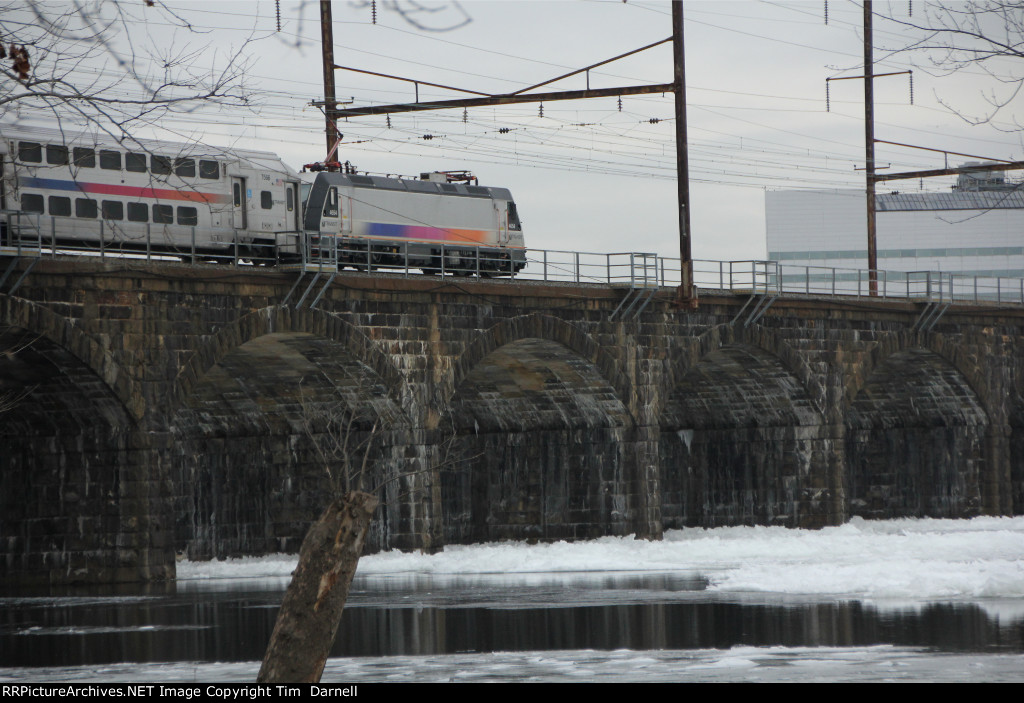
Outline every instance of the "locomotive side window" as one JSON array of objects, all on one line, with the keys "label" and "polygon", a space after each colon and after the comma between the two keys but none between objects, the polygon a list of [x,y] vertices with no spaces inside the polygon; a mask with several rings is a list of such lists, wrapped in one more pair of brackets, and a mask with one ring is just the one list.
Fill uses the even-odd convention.
[{"label": "locomotive side window", "polygon": [[101,150],[99,160],[101,169],[110,170],[121,170],[121,152],[110,150]]},{"label": "locomotive side window", "polygon": [[147,171],[146,160],[146,155],[141,153],[125,153],[125,169],[130,172],[139,172],[143,173]]},{"label": "locomotive side window", "polygon": [[219,177],[218,163],[216,161],[204,160],[199,160],[199,172],[200,178],[217,180]]},{"label": "locomotive side window", "polygon": [[193,226],[198,224],[198,212],[196,207],[177,207],[177,220],[179,225],[191,225]]},{"label": "locomotive side window", "polygon": [[338,196],[336,187],[331,187],[328,191],[323,210],[323,217],[330,218],[335,218],[339,216],[338,205]]},{"label": "locomotive side window", "polygon": [[169,175],[172,170],[172,163],[170,157],[153,155],[150,160],[151,173],[158,175]]},{"label": "locomotive side window", "polygon": [[175,174],[180,177],[195,177],[196,173],[196,167],[195,160],[191,158],[179,158],[175,160],[174,167]]},{"label": "locomotive side window", "polygon": [[68,148],[64,145],[48,145],[46,147],[46,160],[48,164],[55,165],[66,165],[69,163],[68,158]]},{"label": "locomotive side window", "polygon": [[261,191],[261,205],[262,209],[273,209],[273,197],[271,191]]},{"label": "locomotive side window", "polygon": [[40,194],[22,194],[21,199],[21,207],[22,211],[27,212],[44,213],[44,196]]},{"label": "locomotive side window", "polygon": [[173,224],[174,219],[173,206],[167,205],[160,205],[156,204],[152,206],[152,222],[160,224]]},{"label": "locomotive side window", "polygon": [[95,168],[96,164],[96,155],[94,149],[88,148],[75,147],[73,150],[73,161],[75,166],[82,168]]},{"label": "locomotive side window", "polygon": [[131,222],[148,222],[148,206],[144,203],[127,203],[127,219]]},{"label": "locomotive side window", "polygon": [[48,201],[49,212],[51,216],[71,216],[71,202],[69,197],[55,196],[49,196]]},{"label": "locomotive side window", "polygon": [[28,163],[40,163],[42,160],[42,148],[41,144],[33,142],[19,142],[19,160]]},{"label": "locomotive side window", "polygon": [[124,206],[122,202],[118,201],[110,201],[104,200],[101,204],[102,219],[107,220],[114,220],[119,221],[124,219]]}]

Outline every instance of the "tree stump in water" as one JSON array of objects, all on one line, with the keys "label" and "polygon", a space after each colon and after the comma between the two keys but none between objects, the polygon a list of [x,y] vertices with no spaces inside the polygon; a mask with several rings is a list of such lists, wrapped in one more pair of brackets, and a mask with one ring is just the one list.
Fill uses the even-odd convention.
[{"label": "tree stump in water", "polygon": [[309,530],[300,549],[299,561],[285,596],[257,679],[258,683],[314,683],[319,681],[331,647],[334,641],[347,596],[364,544],[370,520],[378,500],[370,494],[354,491],[333,501]]}]

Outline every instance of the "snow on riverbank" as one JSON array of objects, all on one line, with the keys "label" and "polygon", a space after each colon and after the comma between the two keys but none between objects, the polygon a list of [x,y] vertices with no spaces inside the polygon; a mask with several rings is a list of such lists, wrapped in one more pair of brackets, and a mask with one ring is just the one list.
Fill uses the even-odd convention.
[{"label": "snow on riverbank", "polygon": [[[361,576],[400,574],[503,574],[572,573],[603,571],[693,571],[707,578],[709,592],[836,596],[877,599],[940,600],[990,598],[1024,598],[1024,518],[981,517],[968,520],[907,519],[883,521],[852,520],[844,525],[814,531],[774,527],[742,527],[672,530],[660,541],[637,540],[631,537],[608,537],[584,542],[529,545],[509,542],[447,547],[439,554],[388,552],[362,557],[357,573]],[[277,556],[209,562],[183,562],[178,565],[178,580],[287,577],[295,566],[296,556]]]}]

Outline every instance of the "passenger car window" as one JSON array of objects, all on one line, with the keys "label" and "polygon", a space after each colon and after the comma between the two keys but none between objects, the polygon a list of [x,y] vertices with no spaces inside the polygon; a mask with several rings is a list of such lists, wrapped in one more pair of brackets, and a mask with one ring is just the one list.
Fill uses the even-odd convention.
[{"label": "passenger car window", "polygon": [[42,148],[41,144],[32,142],[19,142],[19,160],[28,163],[40,163],[42,160]]},{"label": "passenger car window", "polygon": [[94,149],[88,148],[75,147],[73,150],[73,159],[74,165],[83,168],[95,168],[96,164],[96,155]]},{"label": "passenger car window", "polygon": [[91,199],[79,198],[75,202],[75,211],[77,217],[95,219],[98,213],[97,201]]},{"label": "passenger car window", "polygon": [[132,222],[148,222],[148,206],[144,203],[127,203],[127,212],[128,220]]},{"label": "passenger car window", "polygon": [[44,213],[44,197],[40,194],[22,194],[21,199],[21,210],[27,212]]},{"label": "passenger car window", "polygon": [[170,157],[153,155],[150,160],[150,169],[153,174],[160,175],[169,175],[172,170],[172,163]]},{"label": "passenger car window", "polygon": [[125,169],[130,172],[147,172],[146,159],[146,155],[141,153],[125,153]]},{"label": "passenger car window", "polygon": [[201,178],[208,179],[219,179],[219,167],[218,162],[207,160],[199,160],[199,174]]},{"label": "passenger car window", "polygon": [[182,206],[177,208],[177,220],[179,225],[185,225],[194,226],[198,224],[198,212],[196,207],[186,207]]},{"label": "passenger car window", "polygon": [[104,200],[101,204],[102,219],[107,220],[112,220],[119,221],[124,219],[124,206],[122,202],[118,201],[110,201]]},{"label": "passenger car window", "polygon": [[100,150],[100,168],[108,170],[121,170],[121,153],[117,151],[107,150]]},{"label": "passenger car window", "polygon": [[46,159],[48,164],[55,165],[66,165],[69,163],[68,158],[68,147],[64,145],[48,145],[46,147]]},{"label": "passenger car window", "polygon": [[69,197],[55,196],[49,196],[48,201],[49,214],[55,216],[71,216],[71,202]]},{"label": "passenger car window", "polygon": [[169,205],[152,205],[152,220],[154,223],[165,224],[173,224],[174,219],[173,207]]}]

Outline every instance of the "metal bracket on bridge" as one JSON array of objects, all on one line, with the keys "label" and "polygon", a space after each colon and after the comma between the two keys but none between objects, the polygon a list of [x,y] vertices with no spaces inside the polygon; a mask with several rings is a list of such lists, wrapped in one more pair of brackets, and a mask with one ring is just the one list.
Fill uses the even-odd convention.
[{"label": "metal bracket on bridge", "polygon": [[746,327],[757,323],[773,303],[778,299],[779,295],[764,295],[760,296],[753,294],[743,305],[733,320],[733,325],[741,318],[751,302],[757,301],[742,326]]},{"label": "metal bracket on bridge", "polygon": [[[314,288],[323,271],[316,270],[301,296],[295,304],[295,309],[300,309],[307,298]],[[310,305],[310,309],[315,309],[337,275],[337,270],[332,270],[331,274],[319,291]],[[282,302],[282,306],[287,306],[290,299],[299,286],[307,271],[302,271],[289,291]]]},{"label": "metal bracket on bridge", "polygon": [[621,320],[634,319],[638,317],[654,297],[658,290],[657,286],[649,287],[634,287],[627,290],[626,294],[615,309],[609,316],[609,321],[615,321],[617,314]]},{"label": "metal bracket on bridge", "polygon": [[943,303],[928,302],[923,309],[911,329],[913,331],[927,332],[934,328],[939,320],[952,304],[951,302]]}]

